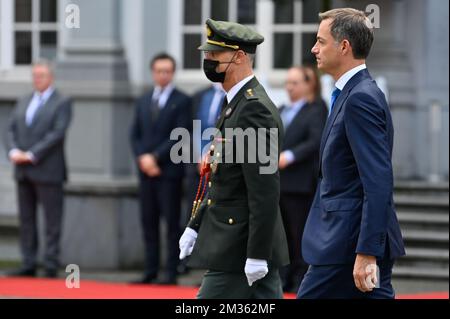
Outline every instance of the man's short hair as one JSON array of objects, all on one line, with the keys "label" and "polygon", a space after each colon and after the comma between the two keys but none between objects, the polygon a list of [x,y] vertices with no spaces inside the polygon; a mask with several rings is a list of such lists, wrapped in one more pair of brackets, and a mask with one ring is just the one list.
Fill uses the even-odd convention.
[{"label": "man's short hair", "polygon": [[330,18],[332,21],[330,25],[331,33],[333,37],[338,43],[345,39],[349,41],[353,50],[353,55],[355,59],[366,59],[370,52],[374,40],[373,27],[371,22],[364,12],[351,8],[339,8],[324,12],[319,14],[319,20],[322,21]]},{"label": "man's short hair", "polygon": [[32,67],[39,66],[43,66],[47,68],[52,76],[54,73],[54,64],[49,60],[44,58],[40,58],[32,62]]},{"label": "man's short hair", "polygon": [[174,58],[170,55],[166,53],[159,53],[152,58],[150,62],[150,68],[153,69],[155,63],[159,60],[169,60],[172,62],[173,68],[174,73],[176,69],[176,62]]}]

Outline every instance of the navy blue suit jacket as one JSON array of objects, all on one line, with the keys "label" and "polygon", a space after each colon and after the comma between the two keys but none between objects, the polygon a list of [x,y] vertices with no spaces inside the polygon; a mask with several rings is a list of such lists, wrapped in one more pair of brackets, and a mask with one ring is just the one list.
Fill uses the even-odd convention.
[{"label": "navy blue suit jacket", "polygon": [[366,69],[352,77],[343,89],[336,101],[323,133],[320,151],[319,181],[314,201],[311,208],[303,236],[302,245],[303,256],[306,262],[312,265],[346,264],[354,262],[357,253],[375,256],[380,259],[386,258],[393,259],[404,254],[403,240],[394,207],[393,196],[393,175],[391,158],[393,145],[393,127],[390,111],[384,95]]},{"label": "navy blue suit jacket", "polygon": [[151,102],[152,100],[153,90],[142,96],[136,103],[134,119],[130,131],[130,137],[133,153],[136,158],[143,154],[150,153],[156,156],[159,165],[162,171],[162,177],[175,178],[181,178],[184,173],[184,168],[182,164],[174,164],[170,158],[170,151],[172,147],[178,141],[170,140],[170,135],[172,130],[179,127],[185,128],[189,127],[191,100],[188,96],[174,88],[165,105],[161,110],[156,121],[152,124]]}]

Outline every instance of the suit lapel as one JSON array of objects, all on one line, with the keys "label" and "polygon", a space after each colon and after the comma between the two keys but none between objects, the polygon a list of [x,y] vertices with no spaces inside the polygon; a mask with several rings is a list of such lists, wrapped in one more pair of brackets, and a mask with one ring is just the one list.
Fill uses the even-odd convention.
[{"label": "suit lapel", "polygon": [[177,104],[175,103],[177,102],[176,99],[177,94],[176,93],[176,89],[174,88],[171,93],[169,97],[166,102],[166,104],[161,108],[159,112],[158,119],[162,119],[165,115],[166,113],[170,113],[171,110],[175,108],[176,108]]},{"label": "suit lapel", "polygon": [[26,114],[29,106],[33,98],[33,94],[31,94],[28,98],[24,100],[24,101],[20,106],[20,111],[19,115],[20,121],[24,127],[28,127],[26,123]]},{"label": "suit lapel", "polygon": [[352,77],[346,85],[337,99],[333,108],[331,114],[328,119],[322,136],[320,150],[320,164],[322,157],[324,148],[331,131],[331,129],[342,107],[347,99],[349,94],[356,84],[367,78],[370,78],[370,75],[366,69],[360,71]]},{"label": "suit lapel", "polygon": [[152,120],[151,107],[152,99],[154,91],[154,88],[152,88],[148,94],[145,101],[143,105],[141,105],[142,109],[142,114],[144,121],[150,125]]},{"label": "suit lapel", "polygon": [[292,127],[296,127],[296,125],[295,124],[302,120],[302,119],[305,115],[303,114],[306,113],[308,111],[311,106],[311,104],[310,103],[306,103],[301,109],[294,117],[287,128],[285,130],[285,136],[287,136],[289,132],[294,128]]}]

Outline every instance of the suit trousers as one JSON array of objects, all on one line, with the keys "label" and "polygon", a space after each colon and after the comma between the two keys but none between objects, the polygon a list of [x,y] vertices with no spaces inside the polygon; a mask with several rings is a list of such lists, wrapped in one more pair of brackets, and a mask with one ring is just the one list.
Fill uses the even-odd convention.
[{"label": "suit trousers", "polygon": [[39,202],[42,205],[44,213],[45,229],[45,248],[44,265],[46,269],[56,269],[59,265],[59,245],[63,213],[63,184],[48,184],[38,183],[25,179],[17,182],[20,229],[20,243],[23,260],[23,267],[27,269],[35,269],[37,265],[38,237],[37,224],[37,208]]},{"label": "suit trousers", "polygon": [[141,175],[140,182],[140,189],[139,194],[141,206],[141,219],[144,237],[146,263],[145,275],[152,276],[156,275],[159,270],[160,248],[160,235],[159,226],[161,216],[165,219],[167,227],[167,259],[166,268],[168,277],[175,278],[177,274],[177,268],[179,260],[179,249],[178,245],[180,236],[180,219],[182,188],[181,179],[161,178],[163,177],[151,178]]},{"label": "suit trousers", "polygon": [[301,241],[308,214],[313,200],[314,194],[288,193],[283,193],[282,191],[280,198],[280,207],[287,239],[288,243],[289,253],[291,263],[282,270],[282,275],[285,287],[292,287],[297,290],[304,276],[308,269],[308,264],[303,260],[301,250]]},{"label": "suit trousers", "polygon": [[395,299],[395,293],[391,283],[392,271],[394,260],[385,259],[377,262],[379,269],[380,278],[378,278],[380,284],[380,288],[376,288],[369,292],[362,292],[358,290],[354,282],[353,275],[353,264],[314,266],[310,266],[299,289],[297,296],[298,299]]}]

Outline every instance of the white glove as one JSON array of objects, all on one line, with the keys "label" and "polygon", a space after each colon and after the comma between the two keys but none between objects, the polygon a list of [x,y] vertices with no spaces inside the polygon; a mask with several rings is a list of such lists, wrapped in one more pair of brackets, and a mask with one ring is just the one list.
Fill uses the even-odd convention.
[{"label": "white glove", "polygon": [[266,260],[263,260],[247,258],[245,268],[244,270],[247,277],[248,283],[251,287],[253,283],[258,280],[261,279],[267,275],[268,271],[268,265]]},{"label": "white glove", "polygon": [[180,251],[179,259],[181,260],[188,256],[192,253],[197,237],[197,232],[191,228],[187,227],[186,228],[184,232],[179,241],[179,245]]}]

